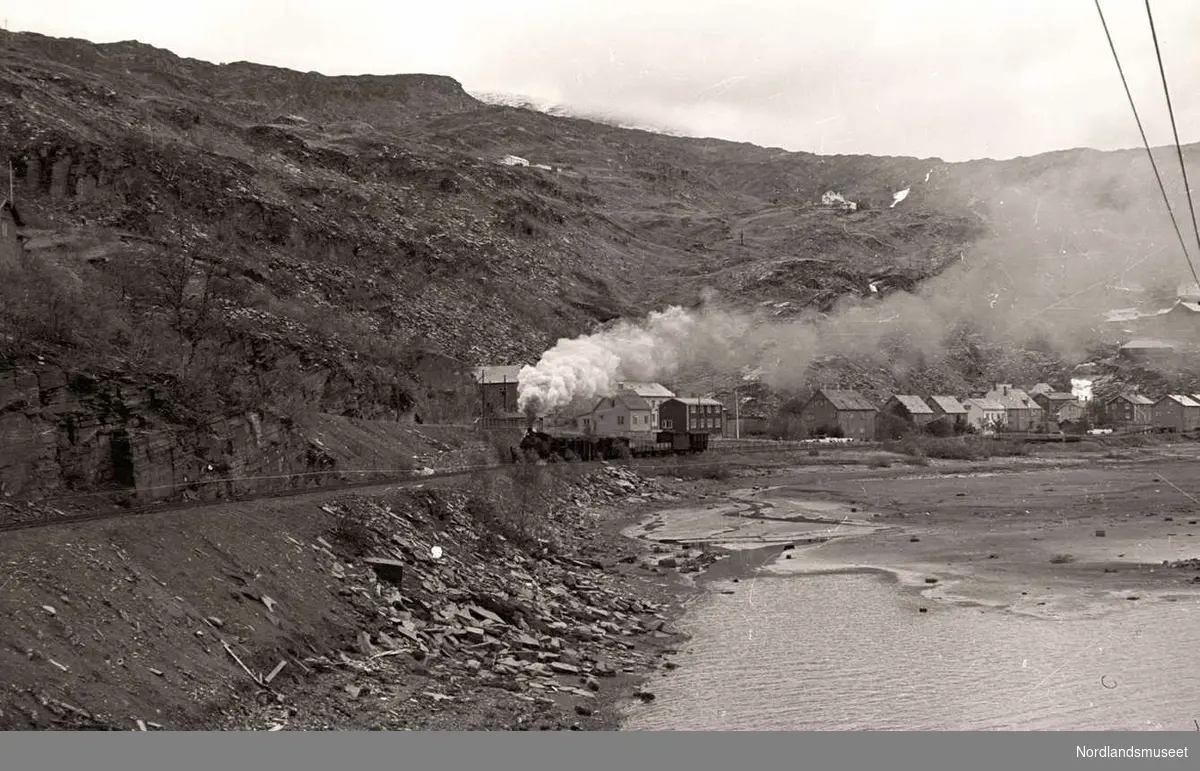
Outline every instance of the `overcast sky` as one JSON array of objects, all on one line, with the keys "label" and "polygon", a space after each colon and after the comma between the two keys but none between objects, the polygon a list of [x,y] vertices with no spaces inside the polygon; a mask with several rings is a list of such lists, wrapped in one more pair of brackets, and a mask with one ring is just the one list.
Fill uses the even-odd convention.
[{"label": "overcast sky", "polygon": [[[423,72],[452,75],[470,91],[516,93],[585,110],[599,110],[686,133],[822,153],[935,156],[948,160],[1010,157],[1079,146],[1107,149],[1141,144],[1092,0],[713,0],[505,0],[337,0],[107,0],[41,0],[6,6],[7,28],[107,42],[134,39],[184,55],[216,62],[246,60],[332,74]],[[1182,141],[1200,141],[1200,1],[1154,0],[1153,9]],[[1168,144],[1171,134],[1144,6],[1140,0],[1101,0],[1153,144]]]}]

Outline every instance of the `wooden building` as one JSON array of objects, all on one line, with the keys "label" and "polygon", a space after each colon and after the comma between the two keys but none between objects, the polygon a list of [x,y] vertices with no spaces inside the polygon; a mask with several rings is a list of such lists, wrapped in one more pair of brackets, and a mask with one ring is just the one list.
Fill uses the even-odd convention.
[{"label": "wooden building", "polygon": [[1131,362],[1152,364],[1157,363],[1170,363],[1176,355],[1175,347],[1172,343],[1160,340],[1140,338],[1129,341],[1120,347],[1118,356]]},{"label": "wooden building", "polygon": [[659,406],[659,428],[664,431],[695,433],[704,433],[713,436],[722,436],[724,432],[724,405],[718,400],[706,398],[695,398],[673,397],[663,401]]},{"label": "wooden building", "polygon": [[656,428],[652,418],[653,413],[649,402],[628,389],[613,396],[600,399],[591,412],[579,417],[577,421],[577,427],[580,431],[598,436],[623,436],[651,440]]},{"label": "wooden building", "polygon": [[881,411],[894,415],[910,422],[917,427],[927,426],[936,417],[933,408],[917,395],[898,394],[892,396],[884,404]]},{"label": "wooden building", "polygon": [[1147,428],[1153,426],[1153,414],[1154,400],[1139,394],[1122,394],[1111,398],[1102,405],[1103,409],[1102,414],[1106,423],[1115,426],[1134,428]]},{"label": "wooden building", "polygon": [[1073,394],[1066,392],[1051,391],[1047,392],[1043,391],[1033,395],[1033,400],[1043,409],[1043,422],[1047,431],[1058,431],[1058,423],[1062,420],[1059,414],[1062,408],[1076,401]]},{"label": "wooden building", "polygon": [[1007,418],[1007,411],[1001,402],[985,398],[967,398],[962,403],[967,412],[967,425],[982,433],[992,433],[1004,426]]},{"label": "wooden building", "polygon": [[956,397],[947,395],[934,395],[925,400],[932,409],[935,416],[934,421],[946,421],[956,432],[966,427],[968,418],[968,410]]},{"label": "wooden building", "polygon": [[518,413],[518,376],[522,365],[501,365],[499,366],[485,366],[476,368],[475,376],[479,389],[482,414],[486,417],[502,414]]},{"label": "wooden building", "polygon": [[664,401],[675,396],[672,391],[659,383],[639,382],[623,382],[619,384],[619,390],[632,392],[646,401],[651,409],[651,419],[654,426],[659,426],[659,408]]},{"label": "wooden building", "polygon": [[1172,394],[1161,397],[1153,406],[1153,427],[1158,430],[1176,433],[1190,432],[1200,428],[1200,404],[1187,395]]},{"label": "wooden building", "polygon": [[1026,432],[1033,431],[1044,424],[1044,409],[1023,390],[1006,383],[998,383],[985,395],[986,399],[997,402],[1003,406],[1006,413],[1004,426],[1008,431]]},{"label": "wooden building", "polygon": [[874,441],[877,435],[877,422],[878,408],[857,391],[837,389],[821,389],[805,404],[800,413],[800,421],[804,435],[810,437],[839,435],[863,441]]}]

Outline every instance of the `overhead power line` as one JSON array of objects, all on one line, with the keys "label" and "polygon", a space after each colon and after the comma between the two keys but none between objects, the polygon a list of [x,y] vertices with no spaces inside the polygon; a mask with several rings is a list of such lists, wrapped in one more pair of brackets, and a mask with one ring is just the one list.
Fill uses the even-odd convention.
[{"label": "overhead power line", "polygon": [[1155,50],[1176,149],[1192,224],[1198,247],[1200,247],[1200,227],[1197,223],[1197,217],[1189,183],[1181,145],[1179,137],[1163,61],[1150,4],[1150,0],[1145,0],[1145,6]]},{"label": "overhead power line", "polygon": [[1132,95],[1112,37],[1099,0],[1094,0],[1110,49],[1143,143],[1145,148],[1166,208],[1184,255],[1194,279],[1200,285],[1200,278],[1193,264],[1180,228],[1172,207],[1164,184]]}]

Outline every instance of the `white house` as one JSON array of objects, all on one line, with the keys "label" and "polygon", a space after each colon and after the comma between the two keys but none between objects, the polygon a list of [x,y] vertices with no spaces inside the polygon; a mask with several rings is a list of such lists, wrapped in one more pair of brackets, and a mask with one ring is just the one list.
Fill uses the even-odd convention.
[{"label": "white house", "polygon": [[967,411],[967,421],[968,425],[982,432],[991,432],[1006,423],[1007,411],[1005,405],[995,400],[984,398],[969,398],[961,402]]}]

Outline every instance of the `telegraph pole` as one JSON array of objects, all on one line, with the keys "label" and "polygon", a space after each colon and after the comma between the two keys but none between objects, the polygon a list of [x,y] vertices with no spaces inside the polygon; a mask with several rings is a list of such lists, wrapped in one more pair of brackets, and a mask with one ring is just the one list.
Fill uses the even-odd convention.
[{"label": "telegraph pole", "polygon": [[735,438],[740,440],[740,399],[738,391],[738,387],[735,386],[733,390],[735,411]]}]

